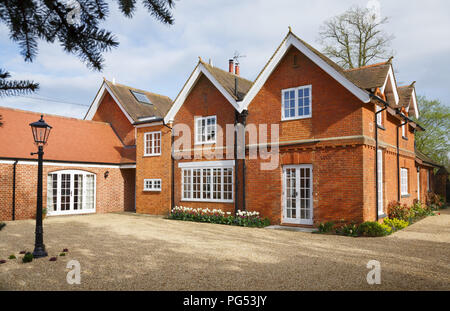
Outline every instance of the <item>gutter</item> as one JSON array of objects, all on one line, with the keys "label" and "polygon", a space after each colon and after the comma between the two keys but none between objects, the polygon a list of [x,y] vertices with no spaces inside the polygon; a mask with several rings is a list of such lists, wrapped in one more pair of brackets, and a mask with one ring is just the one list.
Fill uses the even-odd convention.
[{"label": "gutter", "polygon": [[146,121],[144,117],[143,119],[145,120],[140,121],[137,121],[131,124],[135,125],[138,125],[150,123],[156,122],[160,122],[162,121],[164,126],[169,127],[165,124],[164,119],[165,118],[159,117],[154,117],[156,118],[148,119]]}]

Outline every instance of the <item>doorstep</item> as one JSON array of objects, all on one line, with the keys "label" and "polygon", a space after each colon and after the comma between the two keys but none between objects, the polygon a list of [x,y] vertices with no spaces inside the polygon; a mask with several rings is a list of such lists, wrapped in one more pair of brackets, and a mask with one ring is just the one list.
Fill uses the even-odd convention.
[{"label": "doorstep", "polygon": [[299,232],[311,233],[319,231],[316,228],[308,227],[287,226],[283,225],[273,225],[271,226],[265,227],[265,229],[280,230],[290,231]]}]

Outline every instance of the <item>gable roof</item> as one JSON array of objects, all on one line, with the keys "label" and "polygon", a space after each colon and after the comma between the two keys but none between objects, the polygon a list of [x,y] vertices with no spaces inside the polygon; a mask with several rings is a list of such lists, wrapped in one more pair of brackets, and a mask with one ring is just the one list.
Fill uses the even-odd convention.
[{"label": "gable roof", "polygon": [[[166,123],[172,120],[190,93],[192,89],[196,84],[201,75],[205,75],[210,81],[233,106],[236,110],[240,111],[240,100],[245,97],[252,84],[252,82],[242,77],[215,67],[203,62],[200,57],[196,66],[181,90],[175,100],[171,108],[164,119]],[[237,95],[235,92],[235,81],[237,81],[238,85]]]},{"label": "gable roof", "polygon": [[[151,117],[164,117],[167,113],[172,105],[172,101],[169,97],[146,91],[138,89],[118,83],[114,83],[105,79],[104,80],[101,87],[89,109],[86,114],[85,119],[91,120],[107,91],[124,113],[130,123],[138,122],[139,119]],[[137,100],[132,91],[144,94],[152,104],[143,103]]]},{"label": "gable roof", "polygon": [[[235,74],[229,72],[216,67],[214,67],[200,60],[202,64],[215,78],[234,99],[238,101],[242,99],[247,93],[251,86],[252,86],[253,82]],[[238,84],[237,97],[235,91],[235,79],[238,79]]]},{"label": "gable roof", "polygon": [[376,64],[362,67],[348,70],[345,71],[345,74],[350,80],[361,88],[365,89],[380,88],[384,85],[391,66],[387,61],[382,63]]},{"label": "gable roof", "polygon": [[434,167],[436,167],[438,168],[442,166],[440,165],[434,161],[429,157],[423,153],[421,152],[417,149],[415,149],[416,157],[418,159],[422,162],[426,164],[428,164]]},{"label": "gable roof", "polygon": [[323,70],[363,102],[366,103],[370,102],[370,98],[369,94],[366,90],[361,88],[348,78],[344,70],[340,66],[298,37],[290,30],[257,77],[241,104],[241,111],[248,108],[248,106],[267,80],[273,71],[291,46],[296,48]]},{"label": "gable roof", "polygon": [[[292,46],[296,48],[344,87],[364,103],[369,103],[374,89],[378,89],[386,95],[386,100],[392,108],[397,108],[400,100],[399,90],[397,86],[393,68],[391,62],[392,58],[386,62],[376,64],[348,70],[344,69],[329,58],[307,43],[295,35],[289,27],[289,32],[282,41],[256,78],[254,82],[238,77],[238,97],[234,92],[234,85],[235,75],[226,71],[216,68],[200,60],[192,73],[180,92],[165,119],[166,122],[172,120],[198,79],[201,73],[205,74],[211,81],[231,103],[239,113],[245,110],[252,101],[286,53]],[[415,103],[416,108],[412,110],[418,118],[417,104]]]},{"label": "gable roof", "polygon": [[[53,127],[49,137],[48,144],[44,149],[45,155],[44,161],[60,161],[94,163],[123,164],[128,164],[135,163],[135,148],[125,148],[120,140],[114,132],[110,124],[102,122],[82,120],[73,118],[45,114],[44,118],[47,123]],[[8,147],[6,148],[0,148],[0,158],[21,159],[37,160],[37,156],[31,156],[29,152],[34,152],[36,149],[29,124],[38,120],[41,114],[33,112],[3,107],[0,107],[0,115],[2,115],[3,123],[0,127],[0,145]]]},{"label": "gable roof", "polygon": [[418,120],[419,116],[419,112],[418,108],[416,94],[414,85],[415,83],[414,81],[412,84],[405,86],[399,86],[398,89],[400,99],[399,102],[398,106],[399,108],[404,107],[407,111],[409,116],[415,116]]}]

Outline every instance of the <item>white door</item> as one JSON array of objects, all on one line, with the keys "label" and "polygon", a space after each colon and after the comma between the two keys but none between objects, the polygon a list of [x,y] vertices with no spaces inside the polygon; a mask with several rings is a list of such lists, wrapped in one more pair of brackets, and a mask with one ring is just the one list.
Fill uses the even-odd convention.
[{"label": "white door", "polygon": [[312,165],[292,165],[283,167],[283,223],[311,225],[313,224],[313,220],[312,183],[313,179],[312,172]]},{"label": "white door", "polygon": [[51,172],[48,176],[47,185],[47,211],[48,215],[63,215],[72,214],[91,213],[95,212],[95,176],[94,174],[82,171],[70,170]]},{"label": "white door", "polygon": [[378,215],[383,215],[384,213],[384,207],[383,190],[384,184],[383,175],[383,153],[381,149],[377,150],[377,159],[378,163],[377,167],[378,191],[377,195],[378,205]]}]

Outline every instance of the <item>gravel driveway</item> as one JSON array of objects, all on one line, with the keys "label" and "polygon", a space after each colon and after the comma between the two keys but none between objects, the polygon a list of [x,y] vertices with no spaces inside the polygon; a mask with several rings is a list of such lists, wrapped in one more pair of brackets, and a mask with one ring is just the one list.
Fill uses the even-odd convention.
[{"label": "gravel driveway", "polygon": [[[156,217],[128,214],[102,214],[83,216],[50,217],[44,220],[45,243],[50,256],[56,256],[64,248],[70,249],[66,257],[58,257],[57,262],[50,262],[48,258],[39,259],[27,264],[21,264],[19,252],[23,250],[32,251],[34,242],[34,221],[30,220],[11,222],[0,232],[0,259],[6,259],[7,263],[0,265],[0,290],[7,290],[224,290],[450,290],[450,211],[443,211],[440,216],[429,217],[393,235],[383,238],[353,238],[276,230],[246,228],[175,221]],[[73,259],[79,260],[81,267],[81,285],[70,285],[66,283],[67,262]],[[381,285],[367,285],[366,276],[369,270],[366,266],[369,260],[381,261]],[[6,258],[13,253],[19,258],[13,261]]]}]

